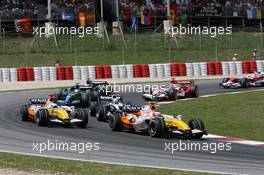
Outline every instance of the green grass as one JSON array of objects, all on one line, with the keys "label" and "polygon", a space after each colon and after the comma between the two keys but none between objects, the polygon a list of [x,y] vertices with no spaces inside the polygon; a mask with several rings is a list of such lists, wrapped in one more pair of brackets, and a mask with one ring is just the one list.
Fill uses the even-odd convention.
[{"label": "green grass", "polygon": [[161,112],[175,115],[176,114],[180,114],[186,117],[186,120],[193,118],[200,118],[205,122],[205,126],[209,133],[233,137],[236,137],[254,140],[264,141],[263,129],[264,123],[264,102],[263,100],[264,96],[264,92],[263,91],[259,92],[251,92],[239,94],[227,95],[215,96],[217,97],[199,98],[194,100],[188,101],[179,101],[173,104],[163,105],[158,108]]},{"label": "green grass", "polygon": [[[235,52],[240,55],[241,60],[250,59],[251,53],[254,48],[259,48],[261,45],[260,33],[254,32],[237,32],[232,34],[232,41],[230,35],[220,35],[215,38],[205,35],[202,36],[201,48],[200,49],[199,35],[187,35],[178,39],[179,47],[176,47],[175,41],[167,38],[165,43],[164,35],[161,33],[137,33],[135,45],[135,35],[130,33],[126,33],[125,37],[127,45],[124,56],[126,64],[131,63],[152,63],[179,62],[215,61],[217,56],[219,61],[230,60]],[[54,43],[53,38],[46,39],[44,37],[37,39],[30,52],[31,53],[26,53],[30,46],[32,41],[32,37],[9,37],[5,39],[5,44],[3,44],[3,39],[0,39],[0,67],[32,66],[53,65],[56,60],[60,60],[63,65],[74,65],[76,62],[78,65],[113,64],[123,64],[123,46],[121,36],[114,36],[110,35],[111,44],[109,46],[105,40],[89,35],[82,38],[75,36],[58,36],[59,49],[57,50]],[[260,50],[261,56],[263,56],[262,48]],[[217,53],[216,50],[216,44],[217,46]]]},{"label": "green grass", "polygon": [[51,173],[57,173],[81,175],[106,175],[104,174],[111,175],[124,175],[122,174],[131,175],[144,175],[148,174],[155,175],[191,175],[206,174],[202,173],[189,172],[170,170],[159,169],[145,168],[128,166],[124,166],[105,164],[74,161],[58,159],[45,158],[32,156],[28,156],[15,154],[4,153],[0,153],[0,168],[10,168],[23,171],[30,172],[35,172],[37,171]]}]

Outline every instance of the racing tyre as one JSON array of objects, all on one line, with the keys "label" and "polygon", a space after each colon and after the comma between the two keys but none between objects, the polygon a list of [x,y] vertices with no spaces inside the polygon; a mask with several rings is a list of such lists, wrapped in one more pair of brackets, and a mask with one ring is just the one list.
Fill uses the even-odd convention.
[{"label": "racing tyre", "polygon": [[160,138],[164,136],[165,126],[163,119],[159,118],[155,118],[155,119],[150,121],[148,131],[150,136],[153,137]]},{"label": "racing tyre", "polygon": [[175,101],[177,98],[177,92],[174,88],[170,88],[168,92],[169,101],[170,100]]},{"label": "racing tyre", "polygon": [[244,88],[248,88],[249,87],[249,83],[247,78],[242,78],[240,82],[241,83],[241,87]]},{"label": "racing tyre", "polygon": [[39,109],[35,115],[35,122],[37,126],[46,126],[48,125],[48,121],[49,113],[47,109]]},{"label": "racing tyre", "polygon": [[122,122],[121,115],[118,113],[111,113],[109,117],[109,125],[113,132],[114,131],[121,131],[122,129]]},{"label": "racing tyre", "polygon": [[91,96],[91,98],[92,96],[91,101],[97,101],[99,97],[99,92],[97,91],[93,91]]},{"label": "racing tyre", "polygon": [[192,87],[191,90],[191,97],[199,97],[199,89],[196,85],[195,87]]},{"label": "racing tyre", "polygon": [[90,106],[90,112],[91,116],[96,116],[96,108],[97,102],[95,101],[91,101]]},{"label": "racing tyre", "polygon": [[[197,129],[203,131],[205,130],[204,124],[202,120],[200,119],[191,119],[190,121],[189,119],[188,125],[190,128],[190,129],[194,130],[192,129]],[[199,134],[194,137],[196,138],[201,138],[203,136],[203,132],[202,134]]]},{"label": "racing tyre", "polygon": [[80,101],[81,103],[81,107],[89,107],[90,105],[90,101],[91,103],[90,98],[90,94],[88,93],[83,93],[82,92]]},{"label": "racing tyre", "polygon": [[105,121],[106,110],[106,106],[100,106],[99,110],[96,112],[96,119],[99,121]]},{"label": "racing tyre", "polygon": [[80,110],[76,110],[74,114],[74,118],[81,120],[82,120],[82,122],[75,124],[78,126],[76,127],[82,128],[86,128],[88,123],[89,117],[89,110],[87,109],[78,109]]},{"label": "racing tyre", "polygon": [[29,120],[28,115],[28,107],[30,106],[26,105],[21,105],[20,112],[20,120],[23,121],[28,121]]}]

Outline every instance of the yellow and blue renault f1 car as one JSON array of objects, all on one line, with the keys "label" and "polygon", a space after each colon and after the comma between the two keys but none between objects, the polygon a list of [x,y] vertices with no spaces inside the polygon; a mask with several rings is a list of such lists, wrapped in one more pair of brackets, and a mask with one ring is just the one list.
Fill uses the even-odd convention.
[{"label": "yellow and blue renault f1 car", "polygon": [[152,137],[159,137],[159,138],[163,137],[167,138],[174,137],[178,137],[186,139],[201,138],[204,134],[207,135],[203,121],[199,119],[191,119],[188,124],[183,121],[181,116],[179,115],[175,117],[174,116],[161,114],[152,110],[145,109],[149,107],[145,106],[142,110],[137,113],[131,113],[122,115],[118,113],[112,113],[109,119],[109,124],[110,128],[114,131],[118,131],[127,130],[144,133],[148,134]]},{"label": "yellow and blue renault f1 car", "polygon": [[53,97],[51,97],[47,99],[43,98],[44,99],[30,99],[28,104],[21,105],[20,112],[20,119],[23,121],[31,121],[35,122],[37,126],[48,126],[49,123],[54,123],[61,124],[64,126],[70,126],[75,125],[78,127],[82,128],[86,128],[86,127],[88,123],[89,114],[89,110],[87,109],[75,109],[75,107],[63,106],[61,106],[53,102]]}]

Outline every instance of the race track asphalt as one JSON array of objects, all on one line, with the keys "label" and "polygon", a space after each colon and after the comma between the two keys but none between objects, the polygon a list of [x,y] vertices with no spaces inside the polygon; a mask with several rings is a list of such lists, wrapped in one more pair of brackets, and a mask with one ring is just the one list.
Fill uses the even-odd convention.
[{"label": "race track asphalt", "polygon": [[[264,147],[250,146],[231,143],[232,151],[219,151],[213,154],[208,151],[175,151],[173,154],[167,150],[165,152],[165,143],[176,143],[179,145],[180,139],[156,139],[145,135],[126,132],[112,132],[109,128],[108,124],[103,122],[98,122],[94,117],[90,117],[87,129],[69,128],[65,128],[56,126],[48,127],[37,127],[34,123],[28,122],[21,122],[18,117],[20,104],[26,103],[29,98],[40,97],[45,97],[53,91],[31,91],[27,92],[13,92],[0,94],[0,150],[5,151],[58,157],[107,162],[112,163],[117,163],[160,167],[178,169],[183,169],[203,171],[209,171],[225,173],[262,174],[264,171]],[[41,153],[33,149],[33,143],[47,143],[48,141],[56,143],[62,142],[73,143],[99,143],[100,151],[92,150],[83,154],[72,151],[45,151]],[[243,90],[244,89],[228,90],[218,87],[218,80],[201,80],[197,81],[200,91],[200,95],[205,95]],[[136,93],[125,93],[124,99],[140,105],[145,103],[142,99],[140,94]],[[195,140],[191,142],[198,142],[202,144],[218,143],[216,140]],[[189,141],[184,140],[183,142],[187,144]]]}]

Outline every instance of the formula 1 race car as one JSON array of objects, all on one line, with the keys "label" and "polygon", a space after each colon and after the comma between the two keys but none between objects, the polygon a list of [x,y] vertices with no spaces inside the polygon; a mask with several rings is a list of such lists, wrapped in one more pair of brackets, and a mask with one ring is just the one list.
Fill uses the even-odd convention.
[{"label": "formula 1 race car", "polygon": [[199,119],[191,119],[187,124],[183,121],[181,116],[174,117],[170,115],[162,115],[158,112],[154,112],[146,113],[142,112],[141,115],[130,113],[131,114],[121,115],[120,113],[116,113],[110,114],[109,123],[110,128],[114,131],[118,131],[127,130],[136,132],[145,133],[152,137],[156,137],[160,138],[163,137],[167,138],[176,137],[180,137],[186,139],[201,138],[204,134],[206,135],[207,133],[205,129],[203,121]]},{"label": "formula 1 race car", "polygon": [[224,78],[220,84],[219,82],[219,86],[221,86],[225,88],[242,88],[255,87],[259,87],[264,86],[264,72],[256,72],[253,74],[251,74],[246,77],[237,78],[235,77]]},{"label": "formula 1 race car", "polygon": [[140,106],[135,106],[128,102],[123,102],[121,98],[115,97],[116,98],[110,97],[100,97],[101,101],[98,105],[96,111],[96,117],[98,121],[108,121],[109,117],[112,113],[118,113],[122,114],[127,113],[136,113],[142,109],[142,107]]},{"label": "formula 1 race car", "polygon": [[197,84],[196,86],[194,81],[176,81],[173,79],[172,78],[171,85],[171,86],[177,90],[177,97],[180,98],[185,98],[198,97],[199,95],[199,90]]},{"label": "formula 1 race car", "polygon": [[157,88],[152,91],[151,88],[148,92],[144,92],[142,95],[142,96],[145,100],[162,101],[168,100],[175,101],[177,98],[178,94],[177,90],[173,87],[171,86],[163,85],[158,88]]},{"label": "formula 1 race car", "polygon": [[61,124],[64,126],[71,126],[74,124],[78,127],[82,128],[86,128],[86,127],[88,123],[89,114],[89,110],[85,109],[75,109],[74,107],[64,106],[60,106],[57,104],[53,102],[52,98],[47,99],[43,98],[44,99],[30,99],[28,104],[22,105],[21,104],[20,113],[20,117],[21,121],[31,121],[35,122],[37,126],[48,126],[50,122],[51,123],[54,123]]}]

